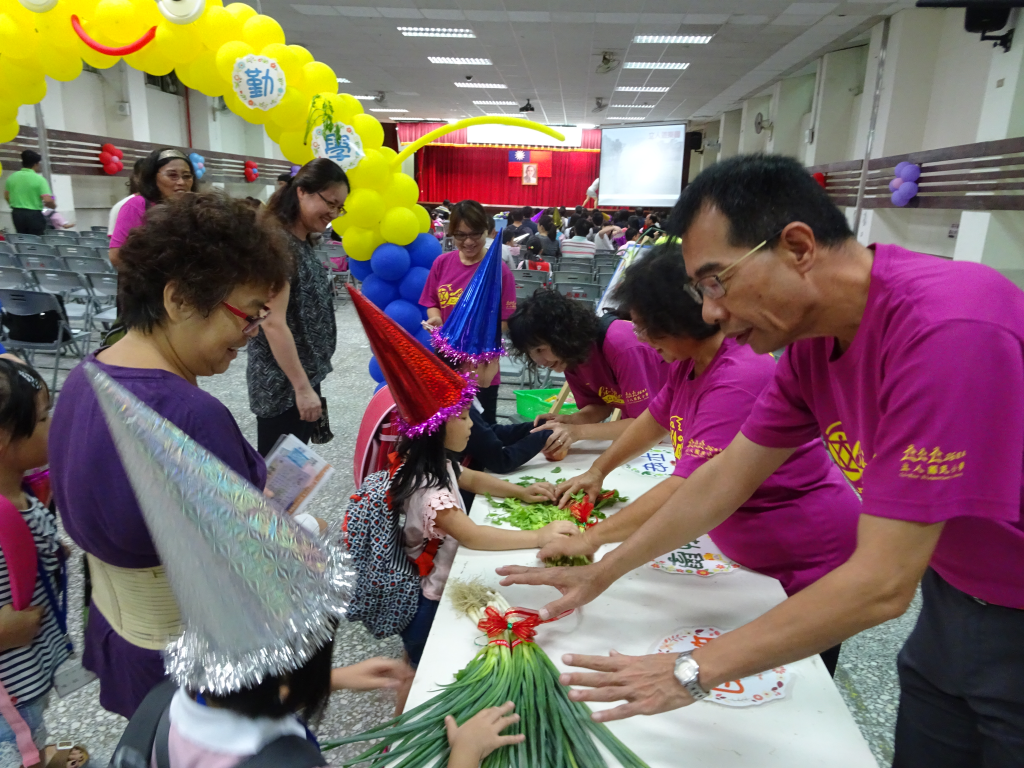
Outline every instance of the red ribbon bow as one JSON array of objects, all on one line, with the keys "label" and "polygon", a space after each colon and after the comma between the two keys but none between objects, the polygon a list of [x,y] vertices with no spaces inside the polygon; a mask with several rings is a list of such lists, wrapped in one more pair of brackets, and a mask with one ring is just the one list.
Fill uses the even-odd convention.
[{"label": "red ribbon bow", "polygon": [[542,620],[538,612],[532,609],[520,608],[511,608],[503,614],[489,606],[485,609],[486,617],[478,623],[478,628],[485,632],[489,637],[495,637],[507,631],[511,632],[523,641],[532,642],[535,635],[537,626],[560,619],[572,612],[571,609],[548,620]]}]

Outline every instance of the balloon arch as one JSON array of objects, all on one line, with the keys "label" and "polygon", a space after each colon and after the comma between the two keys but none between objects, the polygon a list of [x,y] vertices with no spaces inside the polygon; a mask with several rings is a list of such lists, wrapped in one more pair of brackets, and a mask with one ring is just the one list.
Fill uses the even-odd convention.
[{"label": "balloon arch", "polygon": [[0,144],[19,135],[18,110],[21,105],[39,103],[46,95],[46,75],[58,81],[73,81],[82,71],[83,62],[101,70],[123,60],[132,67],[158,77],[174,71],[185,86],[211,97],[223,97],[228,108],[248,123],[261,124],[289,161],[300,166],[315,157],[330,157],[345,169],[352,184],[345,214],[332,223],[349,257],[357,262],[353,270],[357,277],[378,274],[385,298],[419,295],[408,274],[424,275],[411,267],[428,265],[439,252],[427,211],[417,203],[420,191],[414,179],[400,170],[402,161],[424,145],[446,133],[475,124],[498,123],[532,128],[562,141],[565,137],[551,128],[516,118],[476,117],[433,131],[399,153],[383,145],[383,128],[351,94],[339,94],[336,73],[300,45],[288,45],[280,23],[243,3],[222,4],[222,0],[0,0]]}]

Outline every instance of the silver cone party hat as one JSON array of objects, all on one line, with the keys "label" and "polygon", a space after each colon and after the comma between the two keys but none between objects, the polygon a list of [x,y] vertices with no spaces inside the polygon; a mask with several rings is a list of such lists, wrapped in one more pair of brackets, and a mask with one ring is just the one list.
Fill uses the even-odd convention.
[{"label": "silver cone party hat", "polygon": [[269,504],[261,492],[175,426],[151,409],[95,366],[86,363],[88,375],[186,623],[186,630],[166,651],[166,671],[180,686],[221,696],[301,666],[333,635],[333,619],[344,614],[355,577],[344,552],[315,538]]}]

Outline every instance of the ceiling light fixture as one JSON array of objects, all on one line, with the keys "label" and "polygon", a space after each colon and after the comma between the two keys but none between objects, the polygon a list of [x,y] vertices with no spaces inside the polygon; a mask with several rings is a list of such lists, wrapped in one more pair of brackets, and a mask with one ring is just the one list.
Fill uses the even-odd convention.
[{"label": "ceiling light fixture", "polygon": [[626,69],[673,70],[686,70],[689,66],[689,62],[627,62],[622,66]]},{"label": "ceiling light fixture", "polygon": [[430,28],[408,27],[397,27],[397,30],[401,32],[403,36],[416,37],[462,38],[467,39],[472,39],[476,37],[474,31],[470,29]]},{"label": "ceiling light fixture", "polygon": [[471,103],[475,105],[484,106],[516,106],[517,102],[506,100],[475,100]]},{"label": "ceiling light fixture", "polygon": [[633,38],[633,43],[640,44],[707,44],[715,35],[638,35]]},{"label": "ceiling light fixture", "polygon": [[489,83],[459,82],[455,82],[454,85],[459,88],[488,89],[507,89],[507,85],[503,84]]},{"label": "ceiling light fixture", "polygon": [[341,84],[347,84],[351,82],[351,81],[347,79],[342,77],[337,77],[337,82]]},{"label": "ceiling light fixture", "polygon": [[362,101],[371,101],[376,99],[376,95],[354,95],[353,98]]},{"label": "ceiling light fixture", "polygon": [[614,121],[642,121],[647,118],[641,117],[623,117],[609,116],[607,120]]},{"label": "ceiling light fixture", "polygon": [[369,111],[377,113],[407,113],[410,111],[406,109],[390,108],[371,108]]},{"label": "ceiling light fixture", "polygon": [[471,58],[449,57],[444,57],[428,56],[428,60],[434,64],[467,65],[492,65],[492,60],[485,58]]},{"label": "ceiling light fixture", "polygon": [[669,87],[659,86],[618,86],[615,91],[628,92],[643,92],[664,93],[670,91]]},{"label": "ceiling light fixture", "polygon": [[652,109],[656,106],[652,104],[614,104],[610,106],[613,108],[631,109],[636,108],[648,109]]}]

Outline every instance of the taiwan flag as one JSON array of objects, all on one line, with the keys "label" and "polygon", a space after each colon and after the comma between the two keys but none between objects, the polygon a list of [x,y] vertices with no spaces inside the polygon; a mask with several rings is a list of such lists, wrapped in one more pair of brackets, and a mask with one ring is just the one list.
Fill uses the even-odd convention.
[{"label": "taiwan flag", "polygon": [[539,178],[547,178],[552,176],[552,151],[543,151],[518,149],[509,151],[508,164],[508,177],[522,177],[524,164],[536,164]]}]

